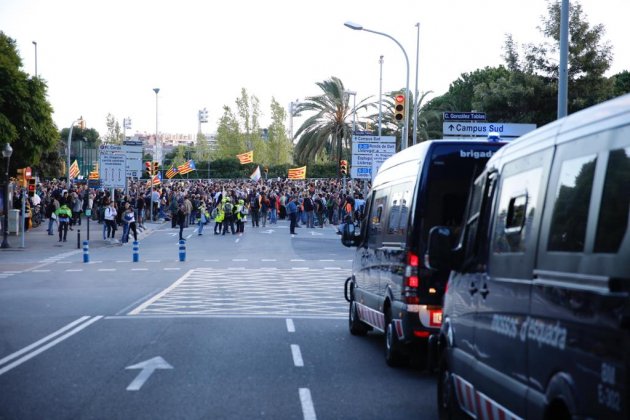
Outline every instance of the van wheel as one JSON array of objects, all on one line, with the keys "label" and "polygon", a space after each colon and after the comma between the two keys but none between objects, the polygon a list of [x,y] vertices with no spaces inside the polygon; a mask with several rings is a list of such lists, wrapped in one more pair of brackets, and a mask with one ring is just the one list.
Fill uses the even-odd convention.
[{"label": "van wheel", "polygon": [[405,365],[408,360],[403,350],[403,344],[398,339],[393,321],[389,321],[386,328],[385,339],[385,355],[386,363],[391,367],[397,367]]},{"label": "van wheel", "polygon": [[456,399],[453,380],[451,377],[451,373],[446,359],[446,355],[443,353],[440,360],[438,370],[437,396],[438,408],[438,416],[440,420],[448,420],[461,419],[465,418],[464,414],[459,408],[458,403]]},{"label": "van wheel", "polygon": [[361,336],[365,336],[369,330],[369,327],[359,319],[356,305],[354,300],[351,300],[349,307],[349,330],[352,335]]}]

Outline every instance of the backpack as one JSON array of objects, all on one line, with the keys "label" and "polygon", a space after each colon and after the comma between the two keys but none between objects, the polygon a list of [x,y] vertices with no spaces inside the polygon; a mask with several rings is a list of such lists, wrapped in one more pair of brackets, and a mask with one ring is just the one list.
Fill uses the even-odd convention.
[{"label": "backpack", "polygon": [[233,210],[233,205],[231,203],[227,202],[224,205],[224,212],[227,214],[231,214]]},{"label": "backpack", "polygon": [[260,208],[259,207],[259,201],[257,196],[253,196],[250,200],[250,204],[251,208],[256,209]]}]

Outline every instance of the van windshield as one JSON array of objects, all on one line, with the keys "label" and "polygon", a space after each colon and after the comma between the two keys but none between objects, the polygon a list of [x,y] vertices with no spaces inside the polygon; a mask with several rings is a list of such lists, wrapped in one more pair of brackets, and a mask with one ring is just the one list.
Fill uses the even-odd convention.
[{"label": "van windshield", "polygon": [[473,181],[481,173],[489,159],[503,144],[499,143],[490,143],[484,144],[474,143],[468,144],[464,143],[456,144],[437,145],[432,149],[428,170],[428,174],[420,190],[420,198],[422,219],[420,229],[422,243],[426,244],[429,230],[434,226],[438,225],[451,227],[457,237],[462,224],[462,220],[467,202],[470,187]]}]

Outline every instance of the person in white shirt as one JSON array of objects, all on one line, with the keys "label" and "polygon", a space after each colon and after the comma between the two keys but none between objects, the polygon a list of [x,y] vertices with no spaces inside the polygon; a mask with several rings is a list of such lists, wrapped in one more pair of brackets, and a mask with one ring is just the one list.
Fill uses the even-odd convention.
[{"label": "person in white shirt", "polygon": [[112,200],[108,206],[105,210],[104,217],[107,229],[107,238],[114,239],[115,235],[116,227],[116,218],[117,214],[116,203]]}]

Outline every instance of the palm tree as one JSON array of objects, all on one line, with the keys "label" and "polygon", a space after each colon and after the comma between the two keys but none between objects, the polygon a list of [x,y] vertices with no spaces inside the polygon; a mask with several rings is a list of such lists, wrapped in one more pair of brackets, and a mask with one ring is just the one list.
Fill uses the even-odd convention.
[{"label": "palm tree", "polygon": [[[329,80],[316,83],[324,93],[319,96],[307,97],[304,102],[298,103],[295,109],[295,115],[304,112],[314,112],[314,114],[305,121],[296,132],[294,138],[300,137],[295,147],[296,161],[304,163],[313,160],[325,150],[329,150],[333,160],[339,160],[343,156],[342,147],[345,138],[347,149],[352,130],[351,123],[353,109],[349,104],[349,95],[345,94],[344,85],[340,79],[334,76]],[[370,106],[365,99],[356,106],[355,112]]]}]

